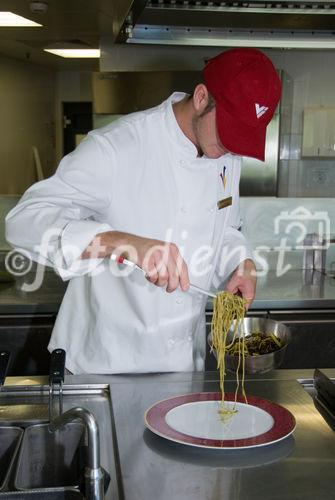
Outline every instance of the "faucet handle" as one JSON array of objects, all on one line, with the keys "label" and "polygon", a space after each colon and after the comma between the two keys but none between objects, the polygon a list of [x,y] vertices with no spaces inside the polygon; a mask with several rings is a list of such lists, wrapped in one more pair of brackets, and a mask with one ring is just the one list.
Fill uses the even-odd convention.
[{"label": "faucet handle", "polygon": [[65,351],[59,348],[52,351],[49,372],[49,385],[60,384],[64,382],[65,361],[66,355]]},{"label": "faucet handle", "polygon": [[64,381],[65,362],[66,354],[63,349],[58,348],[52,351],[49,372],[49,418],[50,422],[53,418],[54,402],[54,392],[57,384],[58,386],[58,393],[59,415],[63,413],[63,398],[62,385]]}]

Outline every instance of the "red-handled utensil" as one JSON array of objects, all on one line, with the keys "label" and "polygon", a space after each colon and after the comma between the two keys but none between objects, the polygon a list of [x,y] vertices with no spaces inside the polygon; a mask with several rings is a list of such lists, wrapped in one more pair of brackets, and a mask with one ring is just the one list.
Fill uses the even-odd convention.
[{"label": "red-handled utensil", "polygon": [[[133,262],[121,256],[118,256],[114,254],[112,254],[110,258],[114,261],[120,264],[121,264],[140,270],[146,276],[146,272],[139,266]],[[197,286],[192,284],[190,284],[189,290],[194,291],[210,297],[215,298],[217,294],[215,294]]]}]

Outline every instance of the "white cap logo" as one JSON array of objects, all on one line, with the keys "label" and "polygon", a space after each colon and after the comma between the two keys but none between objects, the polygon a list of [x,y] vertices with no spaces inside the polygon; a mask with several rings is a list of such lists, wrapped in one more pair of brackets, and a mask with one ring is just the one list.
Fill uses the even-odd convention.
[{"label": "white cap logo", "polygon": [[255,105],[256,115],[258,119],[264,114],[266,113],[269,108],[265,106],[261,106],[257,103],[255,103]]}]

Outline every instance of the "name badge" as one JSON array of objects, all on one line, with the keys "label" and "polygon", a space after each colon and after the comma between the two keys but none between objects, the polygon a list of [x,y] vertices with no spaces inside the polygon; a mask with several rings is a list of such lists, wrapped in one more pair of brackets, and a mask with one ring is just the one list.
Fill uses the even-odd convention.
[{"label": "name badge", "polygon": [[229,197],[221,200],[220,199],[217,203],[217,206],[219,210],[227,207],[231,205],[232,205],[232,196]]}]

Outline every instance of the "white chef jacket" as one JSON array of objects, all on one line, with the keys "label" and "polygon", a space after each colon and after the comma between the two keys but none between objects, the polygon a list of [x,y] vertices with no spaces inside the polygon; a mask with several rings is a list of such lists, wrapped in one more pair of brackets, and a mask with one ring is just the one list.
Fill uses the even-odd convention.
[{"label": "white chef jacket", "polygon": [[[34,260],[53,267],[64,280],[70,280],[60,308],[48,349],[63,348],[67,355],[66,367],[73,373],[128,373],[201,370],[204,366],[205,348],[205,298],[200,294],[178,290],[170,294],[148,282],[140,271],[135,270],[128,276],[115,276],[119,267],[109,259],[80,259],[80,255],[99,232],[115,230],[164,241],[169,240],[178,245],[189,268],[190,281],[194,284],[207,288],[219,285],[241,261],[253,257],[245,238],[239,231],[238,189],[240,173],[240,157],[225,155],[216,160],[198,156],[197,148],[183,133],[176,120],[171,104],[186,96],[181,93],[175,93],[158,107],[126,116],[100,129],[91,132],[75,151],[64,157],[54,175],[30,187],[18,204],[7,216],[7,239],[12,245],[29,251]],[[231,196],[233,200],[232,206],[218,210],[217,201]],[[226,256],[238,245],[245,249],[244,255]],[[219,258],[224,254],[223,264]]]}]

